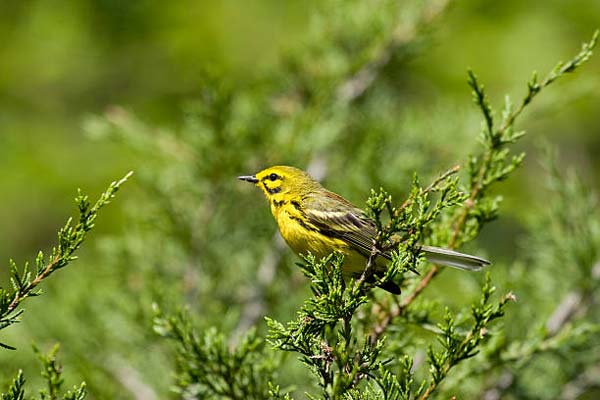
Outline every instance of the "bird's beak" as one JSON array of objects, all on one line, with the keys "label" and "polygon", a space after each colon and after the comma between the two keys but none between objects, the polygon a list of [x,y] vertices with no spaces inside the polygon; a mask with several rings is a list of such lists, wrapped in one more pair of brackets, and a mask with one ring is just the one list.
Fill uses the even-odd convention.
[{"label": "bird's beak", "polygon": [[250,175],[246,176],[238,176],[238,179],[241,180],[253,183],[258,183],[258,180],[255,175]]}]

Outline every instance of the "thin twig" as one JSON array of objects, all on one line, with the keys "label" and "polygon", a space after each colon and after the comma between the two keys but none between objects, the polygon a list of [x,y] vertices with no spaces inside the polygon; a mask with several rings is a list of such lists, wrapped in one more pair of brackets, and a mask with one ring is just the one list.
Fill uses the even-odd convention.
[{"label": "thin twig", "polygon": [[31,292],[35,289],[40,282],[51,274],[59,263],[62,257],[58,256],[53,259],[51,263],[46,266],[40,274],[23,289],[16,292],[15,296],[7,308],[5,315],[10,315],[23,300],[29,296]]},{"label": "thin twig", "polygon": [[[393,319],[399,317],[404,311],[418,296],[429,284],[434,277],[439,273],[440,269],[441,268],[434,265],[420,281],[412,292],[400,302],[397,308],[391,309],[389,311],[378,324],[375,325],[371,331],[370,336],[373,342],[377,341],[385,331]],[[433,190],[442,182],[452,175],[458,173],[460,166],[456,165],[437,178],[423,190],[423,193],[428,193]],[[410,205],[410,199],[407,199],[398,209],[396,215],[403,209]],[[459,219],[459,224],[455,226],[455,230],[460,228],[464,221]],[[469,198],[473,196],[472,192]]]}]

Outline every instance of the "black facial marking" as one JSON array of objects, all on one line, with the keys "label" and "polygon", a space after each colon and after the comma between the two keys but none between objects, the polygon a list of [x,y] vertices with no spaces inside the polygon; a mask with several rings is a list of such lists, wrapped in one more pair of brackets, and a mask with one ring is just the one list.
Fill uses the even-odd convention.
[{"label": "black facial marking", "polygon": [[262,182],[265,189],[269,194],[275,194],[280,192],[281,191],[281,187],[276,187],[272,188],[268,187],[266,183],[264,181]]},{"label": "black facial marking", "polygon": [[297,217],[293,216],[290,215],[289,218],[297,222],[304,228],[307,230],[312,231],[317,231],[319,230],[315,228],[308,225],[301,219]]},{"label": "black facial marking", "polygon": [[268,177],[271,181],[277,181],[275,180],[280,179],[280,176],[275,173],[271,173]]},{"label": "black facial marking", "polygon": [[286,200],[276,201],[278,200],[273,200],[273,202],[272,202],[275,207],[280,207],[288,203],[287,202]]},{"label": "black facial marking", "polygon": [[290,203],[302,216],[306,218],[306,213],[304,209],[303,209],[301,205],[298,201],[292,200]]}]

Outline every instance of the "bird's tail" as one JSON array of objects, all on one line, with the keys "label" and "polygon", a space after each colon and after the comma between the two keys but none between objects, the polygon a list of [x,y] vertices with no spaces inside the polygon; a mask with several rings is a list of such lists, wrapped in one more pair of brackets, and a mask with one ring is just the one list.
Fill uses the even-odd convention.
[{"label": "bird's tail", "polygon": [[491,264],[490,262],[482,258],[442,248],[429,246],[422,246],[420,250],[424,253],[427,260],[433,263],[470,271],[477,271]]}]

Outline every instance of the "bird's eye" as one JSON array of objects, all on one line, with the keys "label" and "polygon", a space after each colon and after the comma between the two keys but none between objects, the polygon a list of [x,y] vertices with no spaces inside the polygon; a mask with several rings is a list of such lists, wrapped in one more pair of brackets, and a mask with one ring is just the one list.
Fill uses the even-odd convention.
[{"label": "bird's eye", "polygon": [[273,173],[269,175],[269,179],[272,181],[275,181],[280,178],[278,174]]}]

